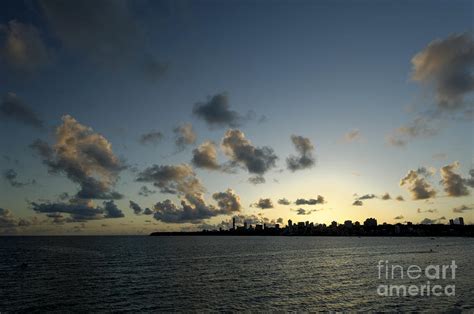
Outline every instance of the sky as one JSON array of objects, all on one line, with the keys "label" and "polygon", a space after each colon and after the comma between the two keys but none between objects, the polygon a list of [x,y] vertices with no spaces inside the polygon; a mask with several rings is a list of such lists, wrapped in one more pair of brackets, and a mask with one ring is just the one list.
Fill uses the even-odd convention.
[{"label": "sky", "polygon": [[230,221],[286,225],[287,220],[321,223],[360,221],[372,216],[382,223],[449,223],[449,219],[461,217],[468,223],[474,223],[473,108],[474,75],[473,2],[469,1],[186,1],[112,1],[6,0],[0,6],[0,234],[39,235],[81,234],[146,234],[153,231],[192,230],[228,228]]}]

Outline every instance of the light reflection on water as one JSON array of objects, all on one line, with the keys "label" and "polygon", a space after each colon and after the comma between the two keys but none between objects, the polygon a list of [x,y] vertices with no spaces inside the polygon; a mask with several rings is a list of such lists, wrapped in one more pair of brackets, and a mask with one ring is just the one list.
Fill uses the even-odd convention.
[{"label": "light reflection on water", "polygon": [[[5,237],[0,239],[0,311],[57,310],[83,311],[87,310],[104,311],[123,309],[133,311],[211,310],[216,311],[249,310],[383,310],[387,311],[434,310],[474,310],[473,277],[474,240],[465,238],[380,238],[328,237]],[[380,259],[394,264],[407,265],[449,264],[454,259],[458,267],[456,274],[456,297],[381,297],[375,292],[379,284],[377,264]],[[27,263],[27,267],[21,267],[21,263]]]}]

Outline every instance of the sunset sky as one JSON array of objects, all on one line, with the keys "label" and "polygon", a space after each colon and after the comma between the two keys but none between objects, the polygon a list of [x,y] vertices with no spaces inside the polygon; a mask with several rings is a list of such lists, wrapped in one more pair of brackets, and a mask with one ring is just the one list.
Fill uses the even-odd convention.
[{"label": "sunset sky", "polygon": [[0,3],[0,234],[144,234],[155,231],[226,227],[233,215],[250,222],[312,221],[320,224],[349,219],[362,222],[372,216],[380,222],[449,223],[449,219],[462,216],[467,223],[474,223],[473,106],[474,76],[473,1],[103,1],[6,1]]}]

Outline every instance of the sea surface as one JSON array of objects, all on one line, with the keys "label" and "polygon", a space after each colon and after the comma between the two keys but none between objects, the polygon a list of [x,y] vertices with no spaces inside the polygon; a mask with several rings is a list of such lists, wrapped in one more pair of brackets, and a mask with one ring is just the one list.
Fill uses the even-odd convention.
[{"label": "sea surface", "polygon": [[[101,237],[78,236],[74,237],[0,237],[0,312],[33,311],[146,311],[307,311],[330,310],[393,311],[474,311],[474,238],[414,238],[300,237],[200,237],[196,236],[166,237]],[[431,284],[455,284],[455,296],[380,296],[376,291],[381,284],[426,284],[426,278],[415,280],[400,279],[390,280],[379,279],[378,264],[380,260],[406,267],[451,264],[454,259],[457,267],[454,280],[431,280]]]}]

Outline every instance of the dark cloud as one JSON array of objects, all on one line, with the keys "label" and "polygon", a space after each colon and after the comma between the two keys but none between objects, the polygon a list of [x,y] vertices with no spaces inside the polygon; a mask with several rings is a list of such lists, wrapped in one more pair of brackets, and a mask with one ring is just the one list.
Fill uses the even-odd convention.
[{"label": "dark cloud", "polygon": [[149,209],[151,208],[146,208],[142,209],[136,202],[130,200],[129,202],[129,206],[134,212],[134,214],[138,215],[142,214],[147,215],[151,215],[153,214],[153,210]]},{"label": "dark cloud", "polygon": [[159,188],[162,193],[167,193],[174,194],[178,193],[183,194],[199,194],[204,192],[204,188],[200,181],[196,176],[191,166],[187,164],[181,164],[177,165],[154,165],[146,169],[139,173],[136,181],[153,183],[155,187]]},{"label": "dark cloud", "polygon": [[467,211],[473,210],[474,208],[474,206],[470,205],[472,206],[463,205],[458,207],[453,208],[452,212],[453,211],[455,213],[463,213]]},{"label": "dark cloud", "polygon": [[356,200],[351,204],[354,206],[363,206],[363,202],[360,200]]},{"label": "dark cloud", "polygon": [[229,157],[232,164],[234,165],[238,165],[246,169],[249,173],[261,176],[267,172],[270,169],[274,167],[278,158],[274,153],[273,149],[266,147],[255,147],[249,140],[245,138],[245,134],[241,131],[236,129],[231,129],[226,132],[221,144],[225,154]]},{"label": "dark cloud", "polygon": [[197,137],[195,133],[191,124],[187,123],[188,124],[183,124],[173,129],[173,131],[175,135],[175,143],[178,150],[179,151],[181,151],[185,149],[188,145],[192,145],[195,144]]},{"label": "dark cloud", "polygon": [[215,143],[210,141],[206,141],[193,150],[192,164],[198,168],[202,168],[211,170],[215,170],[222,169],[218,162],[217,157],[217,149]]},{"label": "dark cloud", "polygon": [[400,182],[400,186],[406,186],[411,195],[413,200],[417,200],[426,199],[432,198],[436,196],[436,192],[431,185],[426,179],[430,175],[425,168],[420,168],[417,170],[410,170],[406,176],[402,178]]},{"label": "dark cloud", "polygon": [[51,214],[57,215],[62,213],[70,216],[63,221],[67,222],[82,222],[90,220],[96,220],[110,218],[120,218],[124,216],[121,210],[117,208],[113,201],[103,201],[103,207],[96,206],[91,200],[72,199],[67,203],[63,202],[51,203],[52,202],[41,203],[31,202],[30,205],[35,212],[49,214],[53,217]]},{"label": "dark cloud", "polygon": [[255,185],[260,184],[262,184],[266,182],[265,178],[262,176],[256,175],[258,176],[253,176],[248,178],[248,182]]},{"label": "dark cloud", "polygon": [[303,199],[301,198],[296,200],[295,203],[297,205],[311,205],[324,204],[325,202],[324,196],[318,195],[316,199]]},{"label": "dark cloud", "polygon": [[290,205],[290,201],[288,199],[284,198],[281,199],[280,198],[277,202],[279,203],[277,204],[284,205]]},{"label": "dark cloud", "polygon": [[0,43],[0,59],[7,67],[20,72],[31,72],[36,70],[51,62],[53,55],[52,51],[46,45],[39,30],[34,26],[13,20],[4,25],[0,24],[0,37],[2,40]]},{"label": "dark cloud", "polygon": [[3,96],[0,106],[0,113],[3,117],[8,118],[39,129],[44,129],[44,123],[35,112],[22,102],[20,98],[15,94],[10,92]]},{"label": "dark cloud", "polygon": [[156,193],[156,191],[154,190],[149,189],[147,186],[142,186],[139,191],[138,194],[142,196],[147,197],[151,195]]},{"label": "dark cloud", "polygon": [[0,233],[4,233],[5,234],[10,233],[14,233],[16,232],[16,228],[18,225],[18,223],[14,217],[9,209],[0,208]]},{"label": "dark cloud", "polygon": [[72,181],[80,185],[80,189],[76,196],[85,199],[118,199],[122,197],[121,194],[111,190],[115,184],[121,171],[125,168],[120,160],[114,155],[110,142],[103,136],[95,132],[90,128],[79,123],[75,119],[68,115],[62,118],[63,124],[56,129],[56,142],[52,148],[45,141],[37,140],[30,145],[42,158],[44,163],[48,166],[49,172],[54,174],[63,173]]},{"label": "dark cloud", "polygon": [[399,220],[404,219],[404,216],[400,215],[395,217],[394,216],[394,220]]},{"label": "dark cloud", "polygon": [[289,156],[286,160],[288,169],[292,171],[300,170],[310,168],[315,165],[315,159],[312,154],[313,154],[314,147],[309,139],[302,136],[291,135],[291,139],[296,150],[297,150],[298,154],[297,156]]},{"label": "dark cloud", "polygon": [[230,110],[228,100],[228,96],[225,92],[220,94],[217,94],[209,98],[207,102],[199,102],[194,105],[193,112],[196,116],[204,120],[211,127],[236,127],[240,125],[243,119],[236,111]]},{"label": "dark cloud", "polygon": [[17,174],[15,170],[13,169],[7,169],[7,170],[3,172],[3,177],[11,186],[16,187],[21,187],[35,183],[35,179],[30,182],[21,182],[17,181]]},{"label": "dark cloud", "polygon": [[227,190],[226,192],[216,193],[212,196],[217,202],[219,206],[208,205],[200,195],[196,195],[186,194],[184,198],[181,201],[181,206],[179,207],[175,205],[172,201],[168,200],[156,203],[154,207],[154,219],[167,223],[190,223],[197,224],[206,219],[220,215],[228,215],[240,211],[240,198],[231,190]]},{"label": "dark cloud", "polygon": [[387,192],[383,194],[380,198],[383,200],[390,200],[391,198],[390,194]]},{"label": "dark cloud", "polygon": [[464,95],[474,90],[474,76],[472,70],[474,63],[474,42],[470,33],[464,33],[462,34],[454,34],[444,39],[435,40],[412,58],[413,72],[412,79],[433,88],[435,92],[438,108],[441,110],[450,110],[457,109],[463,105]]},{"label": "dark cloud", "polygon": [[272,199],[266,198],[264,199],[260,198],[259,201],[252,205],[254,206],[261,209],[266,209],[273,208],[274,206],[271,200]]},{"label": "dark cloud", "polygon": [[470,194],[468,188],[469,180],[463,178],[458,174],[454,171],[459,167],[459,162],[455,162],[445,166],[440,169],[440,173],[442,178],[441,182],[444,187],[444,189],[448,196],[455,197],[466,196]]},{"label": "dark cloud", "polygon": [[355,198],[356,197],[353,203],[351,204],[354,206],[363,206],[363,200],[367,200],[376,198],[378,197],[374,194],[366,194],[361,196],[357,196],[357,194],[354,194]]},{"label": "dark cloud", "polygon": [[150,132],[143,134],[140,137],[139,142],[144,145],[151,144],[156,145],[163,139],[163,135],[162,132],[156,131],[150,131]]},{"label": "dark cloud", "polygon": [[439,224],[443,223],[444,219],[445,221],[446,219],[444,216],[437,219],[424,218],[421,222],[420,220],[420,224]]}]

